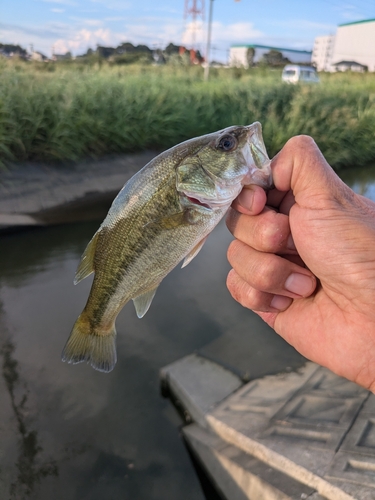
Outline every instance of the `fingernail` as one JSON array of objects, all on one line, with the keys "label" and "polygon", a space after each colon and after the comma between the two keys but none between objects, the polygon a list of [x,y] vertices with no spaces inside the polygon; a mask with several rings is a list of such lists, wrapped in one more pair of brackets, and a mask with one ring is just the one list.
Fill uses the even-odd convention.
[{"label": "fingernail", "polygon": [[239,195],[238,196],[237,200],[240,205],[244,208],[251,210],[254,198],[254,193],[252,189],[243,189]]},{"label": "fingernail", "polygon": [[293,273],[286,279],[285,286],[286,290],[301,296],[307,296],[312,292],[313,288],[313,282],[312,278],[306,275],[301,274],[297,273]]},{"label": "fingernail", "polygon": [[293,234],[290,234],[287,240],[287,249],[292,250],[296,250],[296,249],[292,235]]},{"label": "fingernail", "polygon": [[293,300],[291,298],[279,295],[274,295],[274,296],[270,304],[271,307],[280,311],[287,309]]}]

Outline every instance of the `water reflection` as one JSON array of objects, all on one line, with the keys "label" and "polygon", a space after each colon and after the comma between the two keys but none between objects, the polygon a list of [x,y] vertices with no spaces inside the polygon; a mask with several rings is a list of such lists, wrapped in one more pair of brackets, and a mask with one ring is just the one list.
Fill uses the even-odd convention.
[{"label": "water reflection", "polygon": [[[36,486],[40,483],[41,479],[50,475],[58,476],[58,468],[55,460],[51,459],[46,461],[43,457],[43,449],[40,445],[37,430],[32,430],[32,426],[28,420],[28,388],[27,383],[20,378],[18,371],[18,363],[14,358],[14,353],[15,347],[9,339],[5,339],[0,348],[0,354],[2,358],[2,374],[9,397],[10,401],[10,407],[12,411],[19,437],[18,442],[18,455],[14,465],[15,466],[16,476],[10,483],[9,490],[10,499],[20,499],[29,497],[34,491]],[[6,333],[4,328],[1,328],[1,337],[3,338]]]},{"label": "water reflection", "polygon": [[[79,499],[100,500],[104,498],[159,499],[193,498],[203,500],[204,496],[177,429],[181,421],[169,402],[160,397],[158,376],[160,368],[226,335],[243,333],[252,339],[249,359],[263,358],[263,365],[271,369],[277,356],[283,366],[303,359],[289,346],[282,344],[279,338],[256,317],[243,309],[231,299],[225,287],[225,278],[228,268],[225,252],[231,237],[223,224],[213,233],[199,256],[184,270],[177,269],[170,274],[160,287],[150,310],[142,320],[138,320],[131,304],[127,305],[118,317],[118,364],[112,373],[104,375],[83,364],[72,366],[60,362],[60,354],[74,321],[83,308],[90,286],[90,277],[74,288],[72,281],[81,253],[99,224],[95,222],[43,228],[1,236],[0,282],[2,354],[5,366],[0,387],[1,406],[0,411],[0,498],[51,500]],[[271,362],[266,361],[269,352]]]},{"label": "water reflection", "polygon": [[339,172],[340,177],[357,193],[370,199],[375,201],[375,165],[371,165],[364,167],[358,167],[349,169],[345,169]]},{"label": "water reflection", "polygon": [[[131,499],[164,500],[180,498],[203,500],[204,496],[177,430],[181,422],[169,402],[160,398],[158,373],[161,367],[197,350],[212,358],[220,357],[231,343],[232,358],[227,352],[226,361],[245,379],[303,364],[303,358],[284,342],[257,317],[234,302],[225,288],[225,279],[228,269],[225,252],[231,237],[223,224],[211,235],[201,253],[186,269],[173,271],[160,287],[149,312],[140,322],[135,314],[131,303],[118,316],[118,364],[112,373],[104,376],[85,365],[70,366],[60,362],[60,353],[74,322],[84,306],[91,283],[90,277],[74,288],[72,281],[81,253],[98,226],[97,221],[31,230],[0,236],[0,353],[3,365],[0,383],[0,499],[74,500]],[[354,174],[343,171],[341,176],[358,192],[375,199],[375,169],[365,169]],[[244,352],[243,338],[249,342]]]}]

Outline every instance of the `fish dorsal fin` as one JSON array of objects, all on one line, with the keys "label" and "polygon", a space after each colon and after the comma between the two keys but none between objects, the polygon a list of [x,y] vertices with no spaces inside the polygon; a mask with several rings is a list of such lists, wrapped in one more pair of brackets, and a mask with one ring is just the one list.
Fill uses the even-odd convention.
[{"label": "fish dorsal fin", "polygon": [[207,236],[206,236],[193,248],[185,258],[181,267],[183,268],[185,267],[192,261],[202,248],[207,238]]},{"label": "fish dorsal fin", "polygon": [[76,284],[94,272],[94,257],[96,250],[97,242],[100,231],[97,231],[91,240],[88,244],[81,258],[81,260],[76,272],[74,280],[74,284]]},{"label": "fish dorsal fin", "polygon": [[158,287],[155,288],[135,298],[133,298],[133,301],[138,318],[142,318],[145,315],[149,308],[154,297]]}]

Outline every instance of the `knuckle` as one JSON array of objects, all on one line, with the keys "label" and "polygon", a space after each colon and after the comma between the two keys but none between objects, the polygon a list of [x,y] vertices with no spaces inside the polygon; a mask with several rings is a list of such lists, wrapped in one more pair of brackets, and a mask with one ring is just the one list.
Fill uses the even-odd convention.
[{"label": "knuckle", "polygon": [[286,144],[288,147],[302,149],[309,148],[313,147],[316,148],[316,144],[314,140],[311,136],[305,135],[297,135],[299,136],[295,136],[288,140],[287,144]]},{"label": "knuckle", "polygon": [[260,290],[265,291],[273,290],[275,287],[275,278],[277,275],[278,268],[274,263],[273,259],[268,258],[264,258],[262,262],[257,265],[255,273],[252,279],[255,287]]},{"label": "knuckle", "polygon": [[265,300],[264,295],[263,293],[258,291],[259,290],[251,289],[248,293],[246,299],[247,307],[252,310],[255,311],[263,311],[268,310],[268,305],[269,307],[268,301]]},{"label": "knuckle", "polygon": [[239,241],[235,240],[230,243],[230,244],[227,251],[227,258],[230,264],[233,265],[232,263],[236,260],[236,257],[238,254]]},{"label": "knuckle", "polygon": [[263,223],[257,227],[257,231],[260,248],[262,251],[275,253],[279,251],[283,246],[287,238],[289,232],[285,225],[284,218],[275,212],[271,212],[269,218],[269,223],[265,224]]},{"label": "knuckle", "polygon": [[272,296],[254,288],[244,281],[240,279],[234,270],[231,270],[227,277],[227,287],[233,299],[243,306],[254,311],[269,311]]},{"label": "knuckle", "polygon": [[235,300],[243,305],[242,303],[244,292],[244,282],[241,281],[235,271],[232,269],[228,274],[226,282],[227,287],[232,296]]}]

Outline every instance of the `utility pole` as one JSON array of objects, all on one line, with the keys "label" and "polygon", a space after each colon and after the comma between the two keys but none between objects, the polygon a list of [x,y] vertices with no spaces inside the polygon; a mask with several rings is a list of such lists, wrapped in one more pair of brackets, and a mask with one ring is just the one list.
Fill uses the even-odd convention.
[{"label": "utility pole", "polygon": [[204,70],[204,81],[208,81],[209,75],[210,63],[210,59],[211,37],[212,26],[213,10],[213,1],[215,0],[210,0],[209,12],[208,27],[207,39],[206,52],[206,64]]},{"label": "utility pole", "polygon": [[[210,0],[209,14],[208,25],[207,41],[206,50],[206,63],[204,71],[204,81],[208,81],[209,76],[210,62],[211,37],[212,28],[213,8],[213,1],[215,0]],[[240,0],[235,0],[235,2],[238,2],[242,0]]]}]

